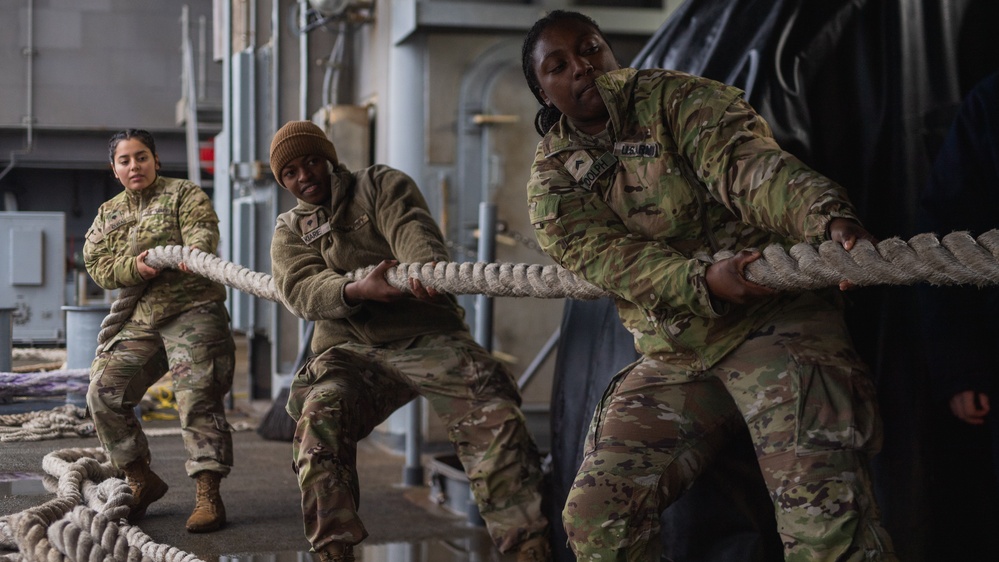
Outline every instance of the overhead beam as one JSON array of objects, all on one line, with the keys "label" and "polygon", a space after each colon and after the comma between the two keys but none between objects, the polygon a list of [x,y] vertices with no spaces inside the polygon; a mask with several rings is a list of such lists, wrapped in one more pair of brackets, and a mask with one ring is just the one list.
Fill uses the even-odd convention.
[{"label": "overhead beam", "polygon": [[[418,31],[476,31],[525,32],[548,11],[555,8],[570,7],[551,2],[540,5],[465,2],[445,0],[394,0],[392,4],[393,41],[397,44],[403,42]],[[571,8],[595,18],[606,35],[624,35],[651,36],[683,0],[667,0],[662,8],[635,8],[571,6]]]}]

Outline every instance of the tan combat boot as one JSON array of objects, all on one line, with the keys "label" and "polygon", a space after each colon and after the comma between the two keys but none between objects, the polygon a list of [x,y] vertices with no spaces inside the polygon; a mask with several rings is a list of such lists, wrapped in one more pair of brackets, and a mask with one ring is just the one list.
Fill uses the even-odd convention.
[{"label": "tan combat boot", "polygon": [[321,562],[355,562],[352,545],[344,545],[340,543],[331,543],[319,552]]},{"label": "tan combat boot", "polygon": [[149,467],[148,462],[143,458],[130,463],[122,468],[126,476],[126,480],[131,489],[134,500],[128,518],[129,523],[134,523],[144,516],[149,505],[164,496],[168,489],[168,485],[154,472]]},{"label": "tan combat boot", "polygon": [[551,562],[552,556],[550,545],[547,536],[540,536],[530,538],[521,543],[517,552],[517,562]]},{"label": "tan combat boot", "polygon": [[222,476],[220,473],[206,470],[199,472],[195,475],[197,488],[196,497],[196,505],[186,524],[186,530],[193,533],[210,532],[219,529],[226,521],[226,512],[219,491],[219,487]]}]

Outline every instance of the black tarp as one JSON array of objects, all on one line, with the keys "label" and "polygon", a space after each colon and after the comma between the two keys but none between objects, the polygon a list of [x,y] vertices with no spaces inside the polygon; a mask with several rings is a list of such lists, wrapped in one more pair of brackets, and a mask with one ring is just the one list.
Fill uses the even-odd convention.
[{"label": "black tarp", "polygon": [[[633,62],[632,66],[673,68],[743,87],[749,100],[770,123],[781,146],[846,187],[869,231],[880,237],[915,235],[918,197],[937,147],[964,92],[999,65],[999,53],[993,35],[999,27],[999,1],[981,0],[687,0],[670,17]],[[918,309],[914,289],[875,287],[849,292],[847,316],[857,348],[871,365],[880,394],[886,437],[883,451],[874,459],[875,481],[883,518],[902,561],[972,560],[989,551],[998,499],[974,430],[953,422],[939,398],[930,395],[917,337]],[[560,506],[577,467],[589,418],[610,376],[635,356],[630,336],[621,329],[609,300],[566,303],[552,405],[554,507]],[[765,523],[733,516],[725,506],[730,499],[722,489],[736,477],[753,479],[744,469],[747,456],[737,448],[731,465],[706,476],[663,516],[664,551],[676,560],[730,561],[780,559],[764,548],[772,542]],[[733,525],[703,527],[723,514]],[[554,545],[564,545],[564,534],[557,524]],[[556,553],[557,560],[574,560],[567,548]],[[755,541],[745,541],[759,527]]]}]

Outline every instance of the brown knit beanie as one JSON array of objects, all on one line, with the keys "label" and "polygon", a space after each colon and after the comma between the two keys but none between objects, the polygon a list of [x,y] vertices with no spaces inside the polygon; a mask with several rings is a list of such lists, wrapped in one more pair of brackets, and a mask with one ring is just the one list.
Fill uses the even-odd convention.
[{"label": "brown knit beanie", "polygon": [[272,171],[279,184],[283,186],[280,173],[284,166],[293,159],[309,155],[321,155],[334,164],[338,166],[338,158],[333,144],[319,127],[310,121],[290,121],[276,132],[271,142],[269,159]]}]

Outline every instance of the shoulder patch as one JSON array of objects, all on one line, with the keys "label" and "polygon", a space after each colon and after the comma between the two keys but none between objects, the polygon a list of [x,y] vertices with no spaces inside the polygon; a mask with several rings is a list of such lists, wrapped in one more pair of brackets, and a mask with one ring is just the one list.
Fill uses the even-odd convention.
[{"label": "shoulder patch", "polygon": [[306,234],[319,227],[320,225],[318,214],[318,212],[298,218],[298,226],[299,230],[302,234]]},{"label": "shoulder patch", "polygon": [[320,224],[318,212],[300,218],[298,222],[299,229],[302,234],[302,239],[306,244],[310,244],[317,239],[330,232],[331,228],[329,221],[324,222]]}]

